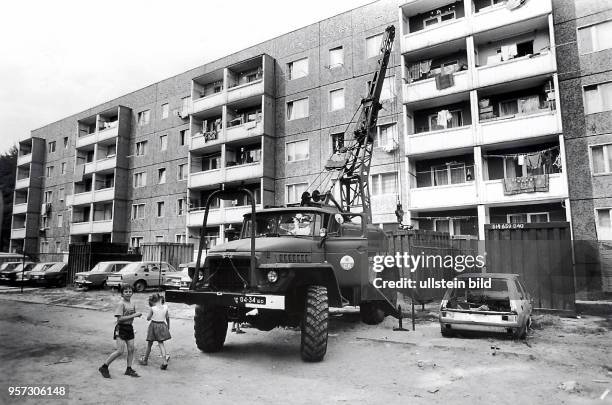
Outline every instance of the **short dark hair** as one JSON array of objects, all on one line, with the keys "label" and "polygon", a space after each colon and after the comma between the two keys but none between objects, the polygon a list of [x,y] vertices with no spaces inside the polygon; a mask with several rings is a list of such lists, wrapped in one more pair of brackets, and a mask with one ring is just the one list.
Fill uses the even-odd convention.
[{"label": "short dark hair", "polygon": [[119,293],[123,295],[124,291],[128,288],[133,290],[133,287],[129,284],[125,283],[121,283],[119,286]]}]

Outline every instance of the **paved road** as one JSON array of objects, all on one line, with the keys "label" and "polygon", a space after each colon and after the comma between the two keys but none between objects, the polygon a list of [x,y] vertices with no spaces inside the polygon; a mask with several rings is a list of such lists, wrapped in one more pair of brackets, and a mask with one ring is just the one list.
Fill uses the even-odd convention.
[{"label": "paved road", "polygon": [[[415,332],[392,332],[393,321],[389,319],[378,328],[360,324],[355,314],[334,315],[331,325],[328,353],[323,363],[305,364],[299,358],[299,331],[277,329],[268,333],[249,329],[245,335],[228,334],[225,352],[212,355],[200,353],[193,343],[193,322],[189,319],[175,319],[171,330],[173,337],[168,346],[172,356],[168,371],[160,371],[161,358],[153,357],[148,367],[134,366],[143,377],[136,379],[122,375],[126,360],[120,359],[111,365],[112,380],[102,379],[96,369],[113,349],[112,333],[114,320],[109,307],[94,310],[53,305],[19,302],[3,293],[0,302],[0,387],[0,403],[41,403],[35,400],[16,400],[7,396],[6,387],[10,384],[70,384],[70,398],[51,403],[145,403],[150,404],[233,403],[288,403],[309,404],[332,403],[352,404],[356,403],[477,404],[492,401],[497,404],[530,404],[591,403],[612,385],[612,375],[604,367],[612,365],[610,346],[612,321],[598,318],[575,320],[549,317],[541,319],[544,329],[534,331],[528,345],[504,339],[441,339],[436,322],[422,321]],[[146,320],[135,320],[137,351],[142,352],[145,346]],[[571,392],[558,388],[559,384],[569,380],[578,381],[578,388]],[[604,400],[597,403],[612,403],[612,394]]]}]

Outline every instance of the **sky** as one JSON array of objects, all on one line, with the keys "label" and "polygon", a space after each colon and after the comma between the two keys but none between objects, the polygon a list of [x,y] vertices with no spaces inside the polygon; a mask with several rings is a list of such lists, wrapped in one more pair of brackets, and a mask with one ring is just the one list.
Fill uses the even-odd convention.
[{"label": "sky", "polygon": [[88,0],[21,0],[3,3],[0,9],[0,153],[4,153],[13,145],[30,136],[30,131],[109,100],[277,36],[371,2],[373,0],[315,0],[303,1],[285,0],[232,1],[174,0],[106,0],[101,2]]}]

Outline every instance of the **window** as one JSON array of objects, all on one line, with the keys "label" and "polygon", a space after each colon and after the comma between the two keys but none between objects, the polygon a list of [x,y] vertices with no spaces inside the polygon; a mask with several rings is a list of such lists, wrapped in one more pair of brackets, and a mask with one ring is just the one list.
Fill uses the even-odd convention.
[{"label": "window", "polygon": [[308,57],[292,62],[288,64],[288,80],[292,80],[308,76],[309,72]]},{"label": "window", "polygon": [[164,217],[165,207],[165,203],[162,201],[158,202],[157,203],[157,217]]},{"label": "window", "polygon": [[391,151],[396,149],[399,143],[397,131],[397,123],[392,123],[394,124],[380,125],[377,127],[377,131],[375,135],[373,146],[376,148],[383,148],[387,149]]},{"label": "window", "polygon": [[329,68],[333,68],[342,66],[344,62],[344,58],[343,47],[341,46],[329,50],[329,61],[330,59]]},{"label": "window", "polygon": [[166,170],[165,168],[161,168],[159,169],[158,170],[158,184],[164,184],[166,181]]},{"label": "window", "polygon": [[386,77],[383,82],[383,86],[381,91],[380,100],[381,101],[394,99],[396,95],[394,85],[394,77]]},{"label": "window", "polygon": [[133,248],[138,248],[143,242],[144,237],[131,237],[130,240],[130,246]]},{"label": "window", "polygon": [[169,104],[167,103],[165,103],[161,105],[161,119],[165,119],[168,118],[169,114]]},{"label": "window", "polygon": [[179,133],[179,144],[180,146],[184,146],[187,138],[190,136],[190,129],[184,129],[186,130],[181,130]]},{"label": "window", "polygon": [[64,201],[65,197],[65,187],[64,189],[63,187],[59,189],[59,201]]},{"label": "window", "polygon": [[63,214],[57,214],[57,227],[60,227],[60,229],[63,225]]},{"label": "window", "polygon": [[63,162],[61,164],[61,173],[63,176],[66,172],[66,164],[67,163]]},{"label": "window", "polygon": [[424,27],[425,28],[427,28],[431,26],[439,24],[439,23],[455,19],[455,12],[454,10],[450,10],[428,18],[423,21]]},{"label": "window", "polygon": [[291,184],[286,186],[286,203],[293,203],[300,202],[302,194],[306,191],[308,187],[308,183],[299,183],[295,184]]},{"label": "window", "polygon": [[49,217],[47,216],[42,216],[41,219],[41,228],[44,229],[48,229],[49,227]]},{"label": "window", "polygon": [[55,252],[57,253],[61,253],[61,243],[60,241],[56,241],[55,244]]},{"label": "window", "polygon": [[42,242],[41,243],[41,253],[49,253],[49,242],[44,241]]},{"label": "window", "polygon": [[48,143],[48,152],[50,153],[54,153],[56,150],[56,142],[54,141],[52,141]]},{"label": "window", "polygon": [[202,157],[202,171],[215,170],[220,168],[221,166],[221,155],[219,154],[214,154],[216,155],[206,156]]},{"label": "window", "polygon": [[606,21],[586,27],[578,28],[578,47],[581,54],[600,51],[606,49],[612,48],[612,20]]},{"label": "window", "polygon": [[592,174],[608,173],[612,173],[612,144],[603,145],[595,146],[591,147],[592,167]]},{"label": "window", "polygon": [[150,120],[150,110],[146,110],[138,113],[138,125],[141,126],[149,124]]},{"label": "window", "polygon": [[286,144],[286,161],[291,162],[309,159],[309,140],[301,140],[299,141],[290,142]]},{"label": "window", "polygon": [[155,237],[155,241],[156,243],[160,243],[164,242],[164,236],[162,235],[156,235]]},{"label": "window", "polygon": [[146,172],[140,172],[134,174],[134,188],[143,187],[146,185]]},{"label": "window", "polygon": [[344,109],[345,105],[344,94],[344,89],[338,89],[330,91],[329,95],[329,99],[330,111],[341,110],[339,109]]},{"label": "window", "polygon": [[145,218],[145,205],[144,203],[142,204],[133,204],[132,207],[132,220],[143,219]]},{"label": "window", "polygon": [[462,115],[462,110],[455,110],[451,111],[447,110],[440,110],[437,114],[433,114],[428,116],[428,131],[433,131],[442,130],[450,128],[455,128],[463,126]]},{"label": "window", "polygon": [[181,99],[181,116],[184,118],[189,114],[191,102],[191,96],[188,96]]},{"label": "window", "polygon": [[64,149],[67,149],[68,147],[68,137],[64,137],[63,140]]},{"label": "window", "polygon": [[287,103],[287,119],[291,120],[308,117],[309,113],[309,99],[307,98],[291,101]]},{"label": "window", "polygon": [[549,212],[537,212],[535,213],[525,213],[507,214],[507,223],[540,223],[549,222]]},{"label": "window", "polygon": [[186,199],[184,198],[179,198],[177,201],[177,215],[181,216],[185,214],[186,210]]},{"label": "window", "polygon": [[136,143],[136,151],[135,155],[138,156],[143,156],[147,153],[146,152],[147,141],[141,141]]},{"label": "window", "polygon": [[597,84],[584,87],[585,113],[589,114],[612,110],[612,82]]},{"label": "window", "polygon": [[344,133],[337,133],[331,135],[332,149],[332,153],[337,153],[341,151],[341,150],[344,146]]},{"label": "window", "polygon": [[186,234],[176,234],[175,237],[175,243],[187,243],[187,241]]},{"label": "window", "polygon": [[178,165],[177,178],[179,180],[186,180],[187,178],[187,164],[180,164]]},{"label": "window", "polygon": [[160,135],[160,150],[164,151],[165,150],[167,149],[167,135]]},{"label": "window", "polygon": [[381,51],[382,42],[383,34],[379,34],[377,35],[366,38],[366,58],[370,58],[375,57],[379,55]]},{"label": "window", "polygon": [[46,177],[49,178],[53,176],[53,172],[54,166],[49,166],[45,169],[47,169],[47,172]]},{"label": "window", "polygon": [[372,195],[397,194],[398,190],[397,177],[397,173],[393,172],[389,173],[385,173],[377,174],[371,176],[371,185]]},{"label": "window", "polygon": [[52,201],[52,191],[45,191],[44,194],[44,203],[51,203]]}]

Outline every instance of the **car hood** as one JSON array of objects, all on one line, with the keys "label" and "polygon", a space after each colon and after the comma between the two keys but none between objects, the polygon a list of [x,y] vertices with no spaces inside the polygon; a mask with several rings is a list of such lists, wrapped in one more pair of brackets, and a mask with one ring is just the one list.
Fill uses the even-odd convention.
[{"label": "car hood", "polygon": [[[318,241],[310,237],[298,236],[282,236],[278,237],[260,237],[255,239],[255,252],[264,252],[268,251],[273,252],[310,253],[317,245]],[[234,252],[249,253],[251,246],[251,239],[241,239],[216,246],[209,250],[208,255],[215,255],[227,252]]]}]

